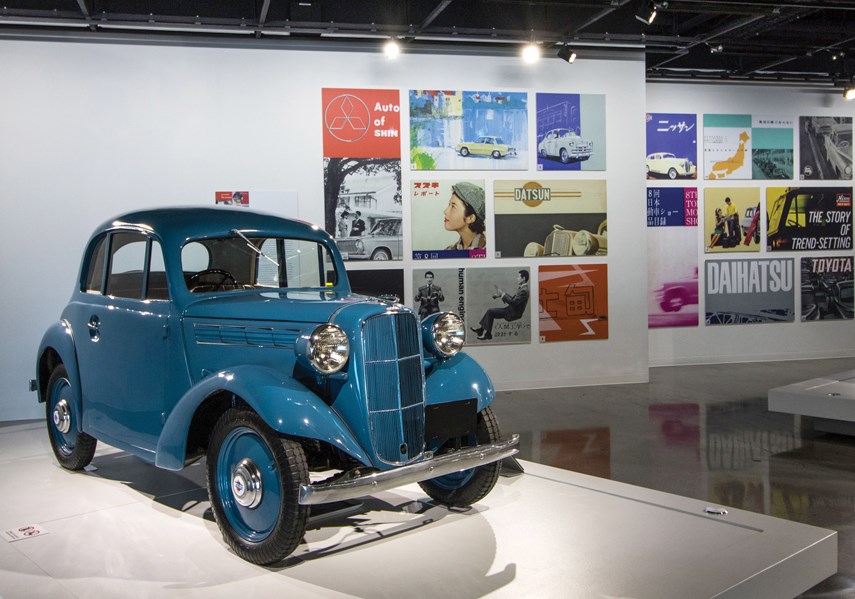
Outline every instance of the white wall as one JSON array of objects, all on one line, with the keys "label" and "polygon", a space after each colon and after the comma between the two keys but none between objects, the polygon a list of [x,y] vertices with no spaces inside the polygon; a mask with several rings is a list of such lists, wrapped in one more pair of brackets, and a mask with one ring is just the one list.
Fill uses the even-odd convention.
[{"label": "white wall", "polygon": [[[0,40],[0,180],[7,203],[4,231],[0,238],[2,328],[0,332],[0,421],[39,417],[43,412],[26,386],[34,373],[37,346],[45,329],[58,318],[71,293],[84,243],[97,223],[126,210],[163,205],[212,204],[214,190],[247,189],[256,192],[296,192],[301,219],[323,222],[321,123],[321,87],[375,87],[400,89],[405,123],[407,89],[491,89],[529,92],[532,107],[535,92],[606,94],[608,172],[557,176],[608,179],[609,256],[601,260],[609,265],[609,340],[545,344],[522,345],[472,349],[500,389],[639,381],[647,380],[648,350],[646,319],[646,243],[643,164],[645,95],[644,64],[641,52],[607,60],[579,59],[572,67],[554,58],[526,67],[517,58],[405,55],[393,64],[378,54],[191,47],[170,47]],[[532,171],[471,173],[486,178],[538,178],[532,157]],[[467,266],[527,266],[531,261],[487,259]],[[411,260],[404,260],[406,295],[412,297]],[[449,267],[458,265],[449,260],[417,266]],[[409,229],[409,205],[404,204],[404,227]],[[404,170],[404,190],[409,189],[410,173]],[[409,147],[405,126],[402,151]],[[534,131],[534,110],[530,110],[530,127]]]},{"label": "white wall", "polygon": [[[661,329],[651,329],[649,337],[650,366],[664,365],[760,361],[855,356],[855,323],[848,321],[797,322],[792,323]],[[842,99],[842,93],[825,90],[762,86],[715,84],[684,84],[657,82],[647,84],[647,112],[698,113],[698,163],[702,165],[703,114],[745,114],[792,117],[798,122],[798,116],[854,116],[855,105]],[[787,181],[726,181],[728,186],[761,188],[761,203],[765,207],[765,187],[788,185]],[[700,313],[704,315],[704,255],[700,231],[697,245],[699,269]],[[853,254],[849,252],[776,252],[774,257],[790,257]],[[702,232],[703,190],[706,185],[715,185],[698,178],[700,227]],[[851,186],[853,182],[829,181],[819,185]],[[800,295],[796,293],[796,313],[800,314]],[[798,142],[796,138],[795,165],[799,165]],[[749,258],[747,253],[731,257]],[[684,181],[679,186],[695,186]]]}]

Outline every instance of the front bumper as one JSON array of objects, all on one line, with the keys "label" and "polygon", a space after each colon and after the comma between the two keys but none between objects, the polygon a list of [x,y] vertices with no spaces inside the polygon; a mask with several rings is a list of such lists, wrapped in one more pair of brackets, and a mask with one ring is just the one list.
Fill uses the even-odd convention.
[{"label": "front bumper", "polygon": [[353,499],[401,486],[492,463],[514,455],[518,452],[519,435],[514,434],[510,438],[493,443],[463,449],[419,462],[388,470],[355,477],[343,478],[327,483],[300,485],[299,503],[303,505],[313,505]]}]

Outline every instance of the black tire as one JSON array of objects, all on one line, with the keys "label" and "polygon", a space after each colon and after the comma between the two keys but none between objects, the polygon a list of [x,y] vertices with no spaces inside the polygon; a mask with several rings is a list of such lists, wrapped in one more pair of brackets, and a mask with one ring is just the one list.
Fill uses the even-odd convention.
[{"label": "black tire", "polygon": [[496,150],[494,150],[491,154],[491,156],[495,159],[499,159],[502,157],[500,151]]},{"label": "black tire", "polygon": [[64,365],[60,364],[52,372],[48,382],[45,398],[47,425],[50,443],[57,460],[62,467],[71,470],[81,470],[91,462],[97,446],[97,439],[81,431],[81,416],[76,399]]},{"label": "black tire", "polygon": [[[255,412],[233,408],[224,413],[216,423],[209,442],[207,457],[207,487],[214,517],[227,544],[244,560],[261,565],[278,563],[294,551],[305,534],[309,508],[298,503],[300,486],[309,482],[309,473],[303,449],[298,443],[280,437]],[[254,492],[252,484],[253,480],[259,482]]]},{"label": "black tire", "polygon": [[[494,487],[498,479],[501,467],[501,460],[486,465],[428,480],[419,483],[423,491],[435,501],[441,504],[451,507],[467,507],[477,502],[487,495]],[[468,440],[473,445],[477,436],[477,444],[491,443],[500,440],[500,435],[497,420],[491,409],[487,406],[478,416],[476,435]]]},{"label": "black tire", "polygon": [[566,164],[570,163],[570,158],[569,153],[568,153],[566,148],[561,148],[559,154],[559,156],[561,163]]},{"label": "black tire", "polygon": [[470,153],[468,148],[466,147],[462,147],[460,150],[460,155],[464,157],[468,156],[469,154]]}]

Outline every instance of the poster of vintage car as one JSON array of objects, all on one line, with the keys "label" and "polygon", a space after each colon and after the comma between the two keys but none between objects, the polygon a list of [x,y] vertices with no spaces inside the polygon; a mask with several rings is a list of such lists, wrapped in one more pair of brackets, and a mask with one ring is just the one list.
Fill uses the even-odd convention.
[{"label": "poster of vintage car", "polygon": [[413,291],[412,305],[421,319],[438,312],[453,312],[465,320],[464,293],[465,289],[464,268],[442,269],[431,268],[427,269],[415,268],[412,273]]},{"label": "poster of vintage car", "polygon": [[568,265],[540,265],[538,271],[539,323],[539,337],[541,342],[552,342],[603,339],[608,339],[608,277],[606,264],[570,264]]},{"label": "poster of vintage car", "polygon": [[810,116],[800,116],[799,121],[799,146],[800,150],[799,171],[799,180],[852,180],[852,117]]},{"label": "poster of vintage car", "polygon": [[704,191],[704,251],[708,253],[760,252],[760,220],[761,216],[760,201],[760,189],[747,187],[742,188],[730,187],[707,187]]},{"label": "poster of vintage car", "polygon": [[679,327],[693,327],[699,325],[699,294],[697,249],[698,231],[697,227],[657,227],[648,229],[648,328]]},{"label": "poster of vintage car", "polygon": [[495,241],[497,258],[540,257],[557,257],[606,255],[608,251],[606,184],[604,180],[551,179],[547,180],[494,180]]},{"label": "poster of vintage car", "polygon": [[788,179],[793,177],[793,119],[786,117],[742,115],[732,114],[704,114],[703,150],[704,156],[704,175],[706,179]]},{"label": "poster of vintage car", "polygon": [[498,268],[465,268],[465,303],[466,343],[471,346],[509,344],[527,344],[531,342],[530,271],[529,267],[502,267]]},{"label": "poster of vintage car", "polygon": [[605,95],[600,94],[573,94],[539,93],[536,96],[536,139],[537,171],[560,170],[605,171],[606,165]]},{"label": "poster of vintage car", "polygon": [[524,92],[469,90],[458,91],[440,90],[409,90],[410,121],[410,162],[412,170],[526,170],[528,166],[528,94]]},{"label": "poster of vintage car", "polygon": [[688,226],[695,227],[698,223],[698,189],[694,187],[670,187],[666,188],[654,187],[647,187],[647,227],[679,227]]},{"label": "poster of vintage car", "polygon": [[646,169],[647,179],[697,179],[697,114],[646,113]]},{"label": "poster of vintage car", "polygon": [[322,92],[323,120],[324,190],[325,229],[334,236],[345,260],[400,260],[402,256],[402,205],[400,147],[400,95],[399,90],[323,88]]},{"label": "poster of vintage car", "polygon": [[766,191],[767,230],[766,243],[768,251],[796,251],[849,250],[853,249],[852,210],[852,187],[768,187]]},{"label": "poster of vintage car", "polygon": [[779,259],[707,260],[705,264],[705,322],[709,326],[721,325],[785,322],[794,322],[794,259]]},{"label": "poster of vintage car", "polygon": [[822,257],[801,257],[801,278],[800,282],[801,298],[801,321],[810,321],[845,319],[853,319],[853,256],[826,256]]},{"label": "poster of vintage car", "polygon": [[487,230],[485,181],[481,179],[453,179],[439,180],[415,175],[411,181],[410,200],[412,220],[412,255],[414,260],[457,258],[487,258],[487,240],[491,232]]},{"label": "poster of vintage car", "polygon": [[392,300],[400,302],[404,301],[404,269],[391,269],[363,268],[357,269],[349,267],[347,274],[353,293]]}]

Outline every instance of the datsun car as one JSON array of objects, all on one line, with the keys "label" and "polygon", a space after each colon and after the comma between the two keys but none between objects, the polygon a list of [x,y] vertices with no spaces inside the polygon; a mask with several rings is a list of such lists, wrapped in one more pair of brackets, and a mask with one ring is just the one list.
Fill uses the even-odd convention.
[{"label": "datsun car", "polygon": [[401,218],[383,218],[376,222],[369,233],[363,236],[347,237],[337,239],[336,243],[344,259],[349,260],[367,259],[384,261],[389,260],[400,260],[402,256],[402,247]]},{"label": "datsun car", "polygon": [[575,131],[568,129],[554,129],[547,132],[538,144],[538,153],[543,158],[558,157],[561,162],[566,164],[573,160],[587,160],[593,153],[593,142],[577,135]]},{"label": "datsun car", "polygon": [[646,171],[649,177],[653,175],[665,175],[670,179],[675,179],[679,176],[693,178],[696,176],[696,167],[688,158],[678,158],[674,154],[666,152],[650,153],[646,158]]},{"label": "datsun car", "polygon": [[483,136],[472,142],[465,141],[456,145],[455,148],[459,155],[465,157],[472,155],[490,156],[495,159],[499,159],[509,155],[516,155],[516,149],[504,143],[502,138],[494,136]]},{"label": "datsun car", "polygon": [[227,544],[242,558],[258,564],[272,564],[291,554],[303,538],[311,506],[351,499],[416,481],[432,500],[448,506],[467,506],[482,499],[495,486],[503,459],[516,453],[517,435],[502,439],[490,405],[495,394],[489,378],[474,360],[461,351],[465,332],[462,320],[452,313],[434,313],[420,322],[412,309],[395,303],[352,294],[340,253],[329,235],[316,226],[240,209],[210,207],[149,210],[122,215],[97,227],[86,247],[72,296],[60,319],[47,330],[38,351],[36,389],[45,405],[50,441],[57,460],[65,469],[82,470],[92,459],[99,440],[162,468],[176,471],[205,456],[207,484],[213,514]]}]

